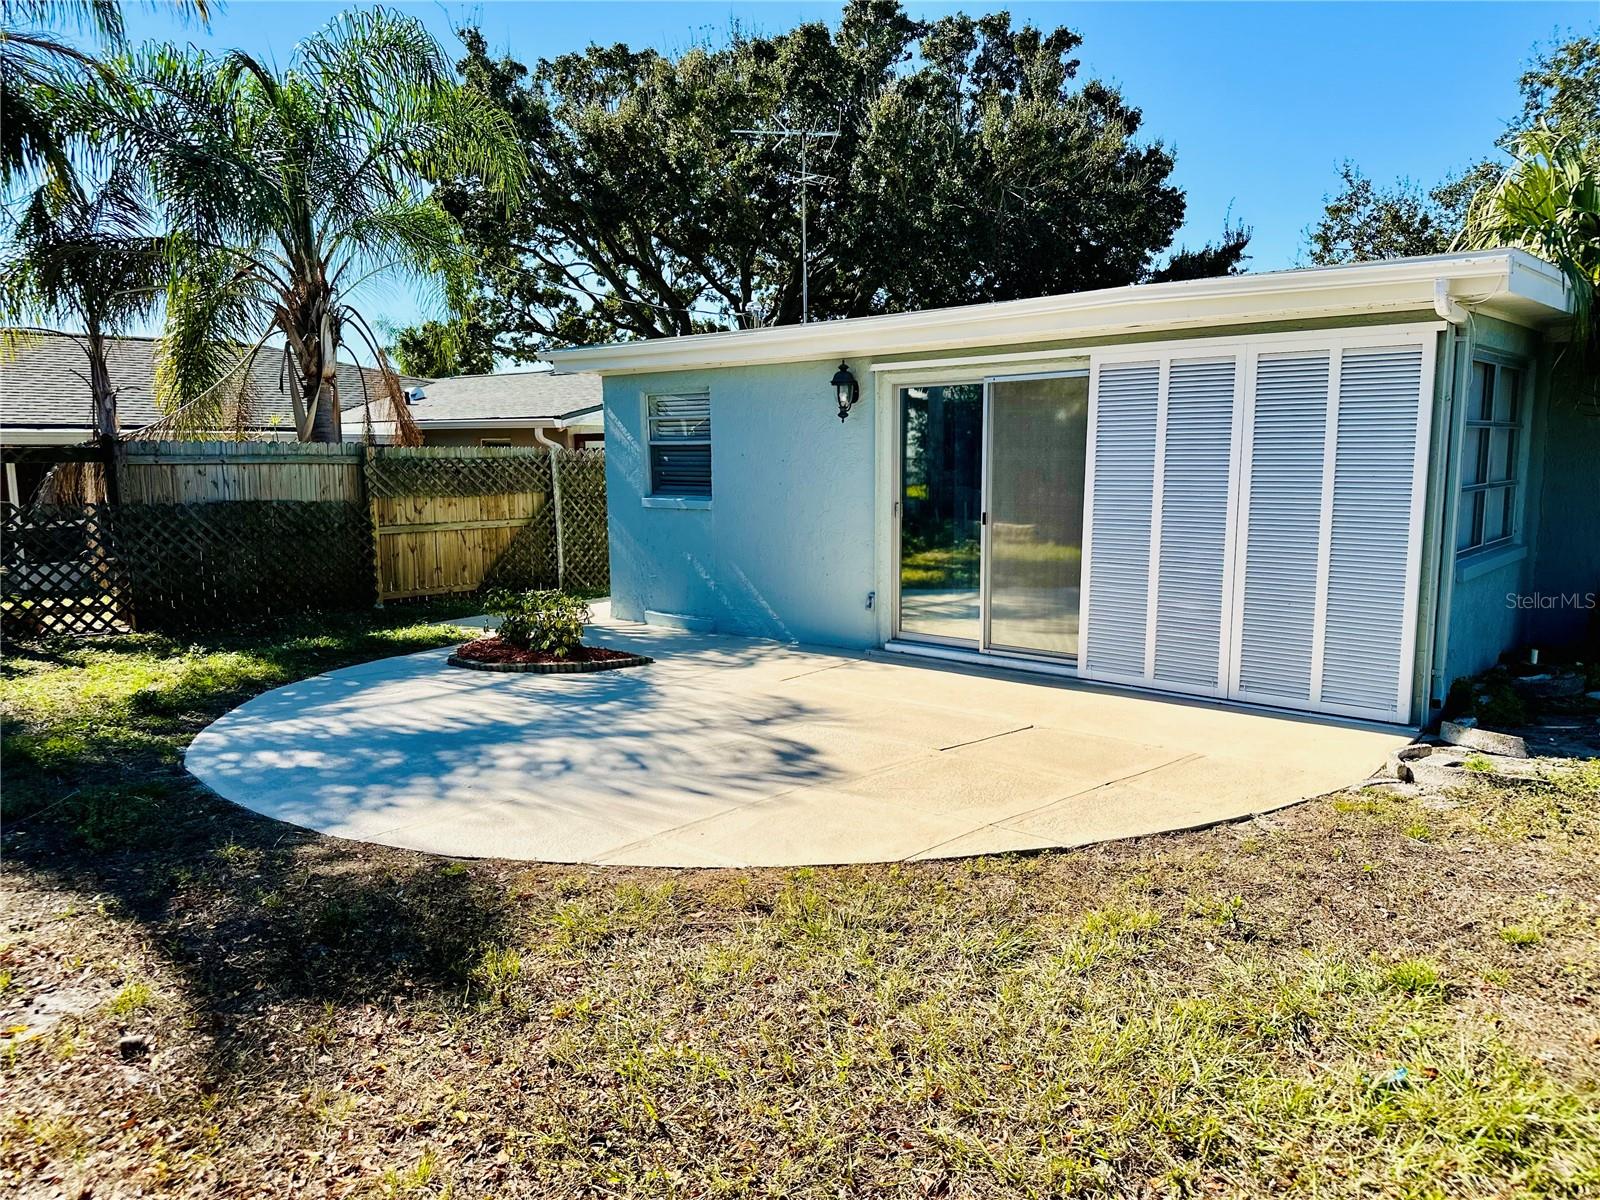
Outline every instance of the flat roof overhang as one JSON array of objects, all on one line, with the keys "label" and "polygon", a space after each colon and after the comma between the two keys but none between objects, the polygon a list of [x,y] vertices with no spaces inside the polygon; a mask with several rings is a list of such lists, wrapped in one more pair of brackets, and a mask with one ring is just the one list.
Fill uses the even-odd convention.
[{"label": "flat roof overhang", "polygon": [[1545,326],[1571,311],[1565,283],[1558,269],[1520,249],[1478,252],[1105,289],[1079,293],[916,312],[547,351],[546,357],[563,370],[614,375],[911,353],[1250,324],[1433,310],[1441,294],[1470,310],[1535,327]]}]

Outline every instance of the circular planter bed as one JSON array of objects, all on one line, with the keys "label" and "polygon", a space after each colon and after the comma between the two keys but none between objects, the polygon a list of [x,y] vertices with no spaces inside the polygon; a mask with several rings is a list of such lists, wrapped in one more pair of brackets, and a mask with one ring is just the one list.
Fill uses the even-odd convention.
[{"label": "circular planter bed", "polygon": [[646,665],[653,659],[603,647],[581,646],[565,657],[557,657],[546,652],[516,647],[495,636],[488,636],[462,645],[447,659],[448,665],[482,671],[522,673],[586,673]]}]

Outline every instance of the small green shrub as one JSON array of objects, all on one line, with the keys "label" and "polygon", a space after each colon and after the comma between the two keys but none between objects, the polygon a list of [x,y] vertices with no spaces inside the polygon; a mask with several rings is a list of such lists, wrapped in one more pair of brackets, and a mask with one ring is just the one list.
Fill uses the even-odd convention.
[{"label": "small green shrub", "polygon": [[499,637],[520,648],[541,651],[559,657],[566,657],[580,646],[584,626],[592,614],[584,601],[556,590],[533,590],[520,592],[497,588],[486,596],[486,611],[500,620]]}]

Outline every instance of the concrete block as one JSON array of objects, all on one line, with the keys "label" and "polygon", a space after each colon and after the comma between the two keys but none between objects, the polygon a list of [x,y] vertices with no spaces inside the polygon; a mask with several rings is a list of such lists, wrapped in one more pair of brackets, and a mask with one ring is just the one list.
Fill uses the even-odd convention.
[{"label": "concrete block", "polygon": [[1518,758],[1529,758],[1525,741],[1521,737],[1480,728],[1472,718],[1456,721],[1445,721],[1441,723],[1440,736],[1447,743],[1486,753]]},{"label": "concrete block", "polygon": [[1402,782],[1434,787],[1459,786],[1465,780],[1464,756],[1452,747],[1425,745],[1413,745],[1401,748],[1392,755],[1390,761],[1396,777]]}]

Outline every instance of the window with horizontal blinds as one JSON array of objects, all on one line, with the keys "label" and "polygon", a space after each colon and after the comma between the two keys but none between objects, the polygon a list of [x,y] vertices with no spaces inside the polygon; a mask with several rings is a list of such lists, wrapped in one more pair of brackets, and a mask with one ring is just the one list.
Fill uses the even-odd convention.
[{"label": "window with horizontal blinds", "polygon": [[649,454],[651,495],[708,499],[712,494],[711,459],[711,415],[709,394],[657,394],[646,397],[646,431]]}]

